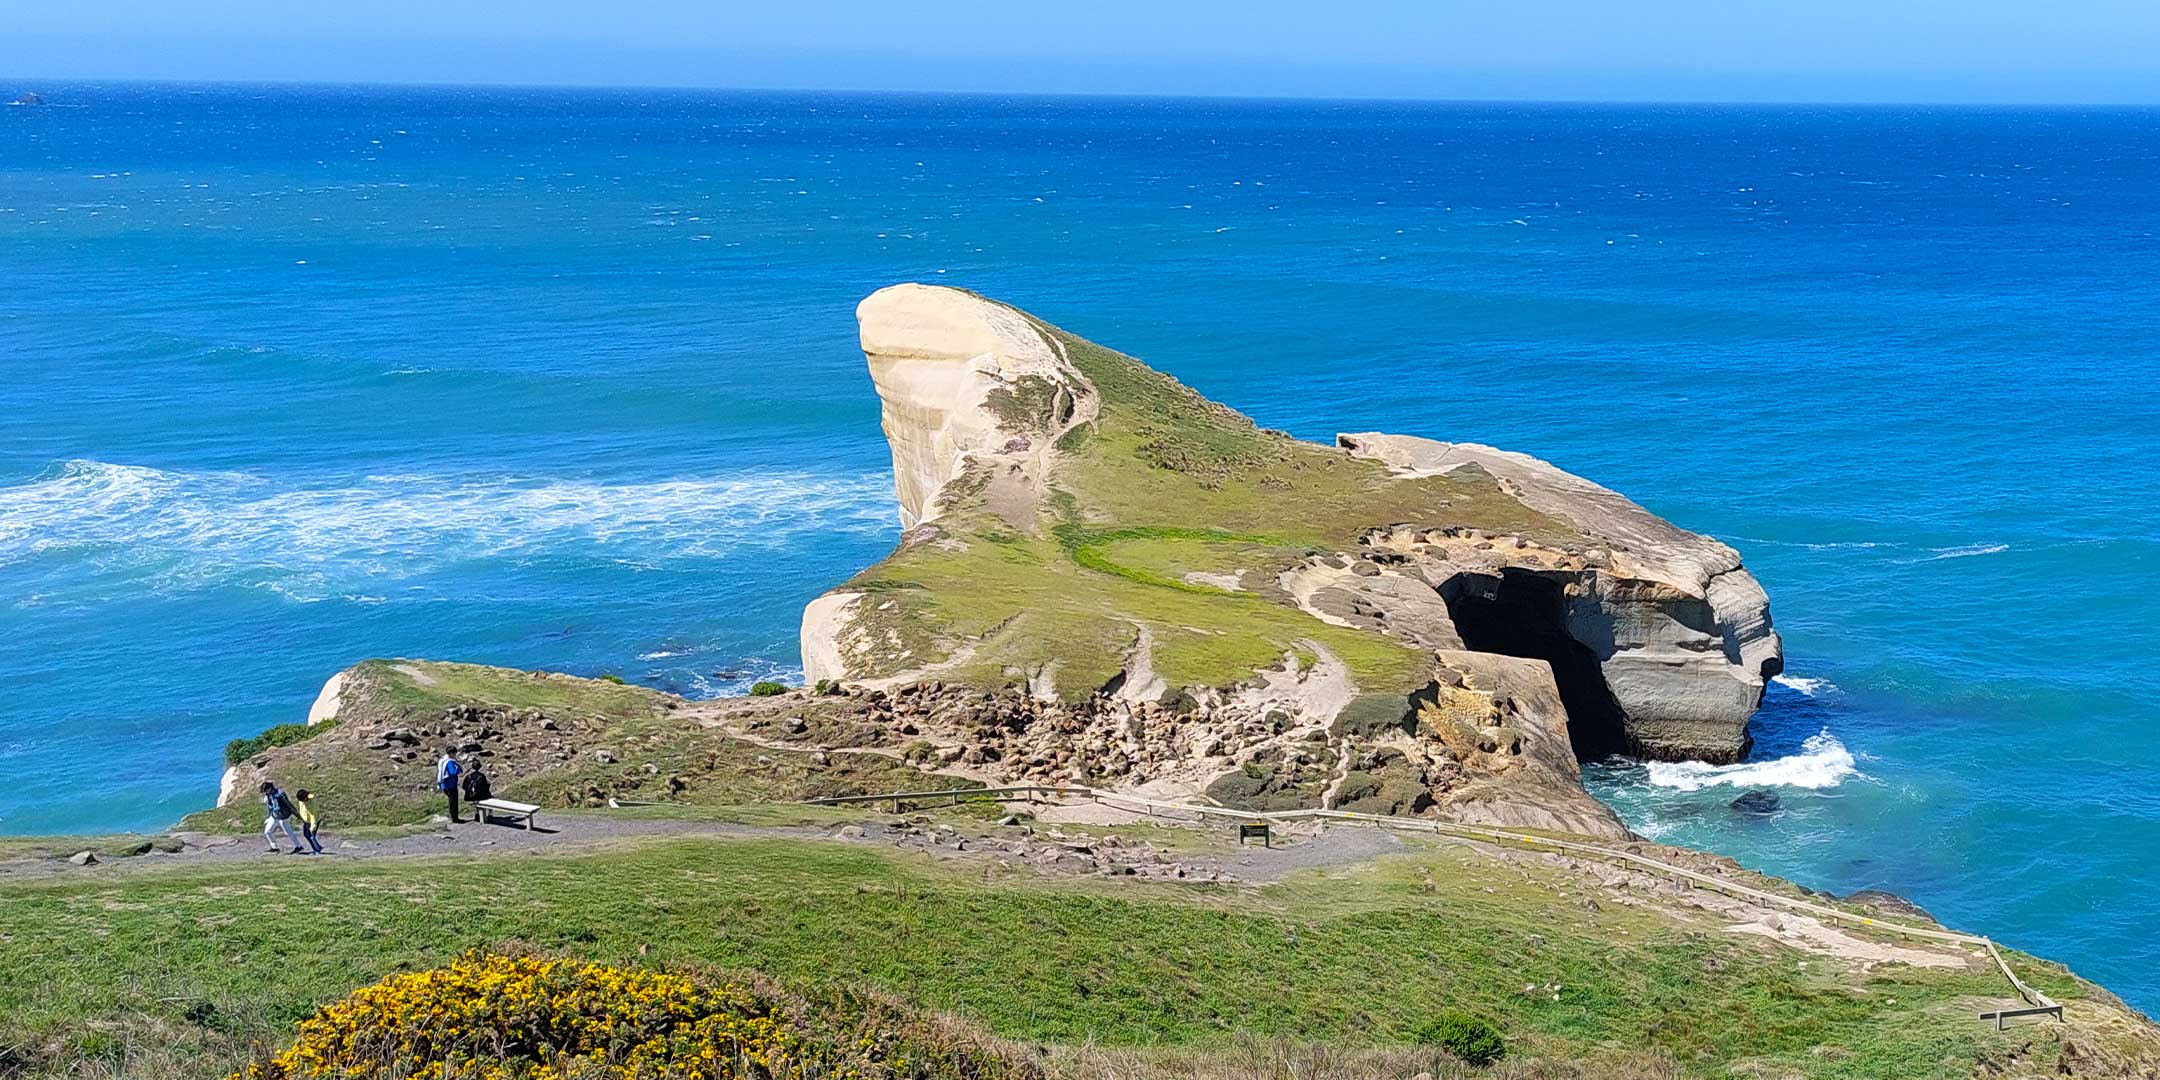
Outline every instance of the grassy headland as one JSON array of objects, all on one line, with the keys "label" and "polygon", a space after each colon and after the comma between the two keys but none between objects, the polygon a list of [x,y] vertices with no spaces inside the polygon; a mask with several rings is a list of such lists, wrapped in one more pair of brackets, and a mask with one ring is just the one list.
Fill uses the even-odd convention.
[{"label": "grassy headland", "polygon": [[[1043,1046],[1051,1063],[1084,1061],[1078,1047],[1178,1062],[1271,1038],[1332,1043],[1341,1051],[1405,1049],[1422,1022],[1445,1008],[1467,1009],[1494,1018],[1509,1036],[1513,1061],[1568,1069],[1536,1075],[1968,1077],[1990,1061],[2030,1065],[2131,1046],[2134,1031],[2043,1025],[1998,1034],[1972,1014],[2004,996],[1999,977],[1978,964],[1947,969],[1881,964],[1865,969],[1744,934],[1668,903],[1621,903],[1561,864],[1447,843],[1254,888],[1052,878],[987,860],[937,860],[809,839],[673,839],[527,857],[301,862],[162,868],[104,877],[72,877],[0,888],[0,1048],[37,1074],[112,1075],[210,1075],[239,1061],[252,1043],[276,1043],[312,1008],[386,974],[438,965],[465,949],[509,942],[622,966],[710,965],[763,972],[786,984],[871,986],[976,1022],[996,1035]],[[2060,968],[2024,961],[2041,985],[2090,1023],[2111,1007]]]}]

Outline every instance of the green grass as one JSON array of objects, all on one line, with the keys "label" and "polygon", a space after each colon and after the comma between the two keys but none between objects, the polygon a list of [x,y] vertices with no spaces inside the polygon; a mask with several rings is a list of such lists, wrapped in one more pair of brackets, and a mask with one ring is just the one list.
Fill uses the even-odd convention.
[{"label": "green grass", "polygon": [[[1040,323],[1061,342],[1074,365],[1102,391],[1103,409],[1082,453],[1072,454],[1057,480],[1071,490],[1089,525],[1174,527],[1264,534],[1283,544],[1347,549],[1364,529],[1398,523],[1463,524],[1510,532],[1562,546],[1581,540],[1572,528],[1527,508],[1480,471],[1461,470],[1444,476],[1410,480],[1393,477],[1383,465],[1255,427],[1249,418],[1209,400],[1133,358]],[[1190,444],[1172,457],[1203,463],[1185,468],[1164,460],[1158,445],[1168,436]]]},{"label": "green grass", "polygon": [[111,834],[86,836],[0,836],[0,860],[66,858],[78,852],[89,851],[102,860],[132,857],[155,851],[171,851],[176,846],[170,837],[151,834]]},{"label": "green grass", "polygon": [[1236,597],[1237,591],[1185,580],[1182,574],[1194,571],[1227,572],[1249,568],[1281,549],[1261,537],[1232,533],[1216,529],[1172,528],[1134,526],[1102,531],[1067,523],[1052,530],[1068,557],[1081,567],[1141,584],[1211,596]]},{"label": "green grass", "polygon": [[[1205,1048],[1257,1037],[1405,1044],[1445,1008],[1491,1016],[1508,1035],[1512,1060],[1674,1062],[1685,1076],[1719,1076],[1742,1061],[1766,1075],[1909,1078],[1967,1075],[1980,1055],[2032,1042],[2036,1066],[2049,1059],[2056,1029],[2029,1026],[2002,1036],[1971,1019],[1975,1004],[2002,999],[1998,978],[1986,972],[1926,972],[1888,965],[1864,976],[1747,938],[1613,904],[1594,914],[1560,892],[1562,871],[1439,848],[1261,889],[1050,880],[971,862],[955,867],[867,848],[781,840],[675,840],[629,844],[593,853],[505,858],[256,864],[159,870],[0,887],[0,1045],[45,1062],[111,1059],[126,1044],[157,1046],[209,1073],[232,1063],[250,1042],[278,1040],[310,1008],[390,972],[436,965],[464,948],[512,941],[613,964],[695,963],[754,969],[801,987],[833,981],[878,987],[1031,1042]],[[2076,983],[2052,978],[2049,990],[2079,1005]],[[1432,869],[1437,891],[1419,889],[1420,866]]]},{"label": "green grass", "polygon": [[974,642],[973,660],[940,676],[986,686],[1012,686],[1046,664],[1057,664],[1059,692],[1071,700],[1084,696],[1122,670],[1143,623],[1153,637],[1152,668],[1172,686],[1232,686],[1317,642],[1344,662],[1363,687],[1406,694],[1429,679],[1424,654],[1381,636],[1324,623],[1302,611],[1265,599],[1181,582],[1157,581],[1151,573],[1113,563],[1085,537],[1104,535],[1201,547],[1220,542],[1220,534],[1134,528],[1107,534],[1067,531],[1061,538],[1029,537],[994,543],[977,540],[961,551],[929,544],[903,548],[847,587],[871,593],[858,607],[858,626],[901,643],[884,666],[860,674],[891,673],[952,658],[955,641]]},{"label": "green grass", "polygon": [[[597,796],[696,805],[770,802],[911,788],[940,782],[884,755],[836,751],[820,764],[809,751],[761,747],[680,715],[681,702],[642,687],[473,665],[404,661],[370,661],[353,668],[343,699],[347,704],[339,728],[269,750],[271,776],[288,789],[310,789],[318,813],[335,826],[396,826],[419,822],[447,808],[433,784],[435,749],[423,741],[413,761],[401,762],[366,746],[363,727],[426,724],[454,705],[495,705],[534,710],[576,728],[573,754],[561,761],[528,756],[524,767],[512,768],[503,757],[488,763],[498,796],[556,808],[580,806]],[[182,827],[220,832],[251,832],[261,824],[261,809],[252,797],[187,816]],[[845,699],[813,699],[796,705],[771,695],[772,709],[803,715],[821,726]],[[598,749],[607,749],[613,761],[600,761]],[[542,736],[528,726],[520,738]]]},{"label": "green grass", "polygon": [[[1281,573],[1311,552],[1350,550],[1367,529],[1401,523],[1472,525],[1566,547],[1581,540],[1571,528],[1528,509],[1475,468],[1423,479],[1397,479],[1381,464],[1269,431],[1129,357],[1034,321],[1099,391],[1099,415],[1061,439],[1045,496],[1032,523],[982,505],[988,475],[973,471],[948,484],[938,520],[939,542],[906,545],[844,587],[872,594],[855,609],[855,677],[886,677],[936,667],[939,678],[990,688],[1019,686],[1048,670],[1060,696],[1077,701],[1124,671],[1144,626],[1152,643],[1152,669],[1172,687],[1234,687],[1315,642],[1345,662],[1362,691],[1404,695],[1429,680],[1430,659],[1376,632],[1332,626],[1299,610],[1276,583]],[[1019,388],[992,403],[1015,422],[1044,415],[1056,397],[1046,384]],[[1187,578],[1195,574],[1241,575],[1239,591]]]},{"label": "green grass", "polygon": [[341,720],[416,719],[432,715],[451,705],[472,702],[608,717],[650,715],[664,709],[672,699],[663,693],[617,680],[584,679],[558,673],[534,672],[472,664],[411,660],[368,660],[353,667],[349,678],[367,686],[361,714],[341,710]]}]

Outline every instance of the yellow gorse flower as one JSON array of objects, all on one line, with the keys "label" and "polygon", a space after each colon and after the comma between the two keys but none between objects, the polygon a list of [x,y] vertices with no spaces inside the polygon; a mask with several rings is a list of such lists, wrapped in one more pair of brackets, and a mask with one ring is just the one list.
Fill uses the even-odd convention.
[{"label": "yellow gorse flower", "polygon": [[463,956],[444,968],[392,977],[360,989],[300,1022],[293,1046],[233,1076],[231,1080],[542,1080],[667,1080],[696,1077],[708,1080],[870,1080],[906,1068],[903,1060],[867,1061],[859,1053],[841,1053],[806,1037],[749,988],[730,983],[706,984],[682,975],[610,967],[565,960],[475,953]]}]

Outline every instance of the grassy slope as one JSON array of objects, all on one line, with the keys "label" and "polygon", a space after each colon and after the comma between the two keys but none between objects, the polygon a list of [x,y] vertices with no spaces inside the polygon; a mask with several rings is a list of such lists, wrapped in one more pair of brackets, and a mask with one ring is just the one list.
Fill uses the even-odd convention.
[{"label": "grassy slope", "polygon": [[[337,826],[409,824],[445,809],[431,785],[437,748],[424,740],[415,761],[399,763],[366,748],[362,729],[371,724],[423,725],[453,705],[476,704],[538,710],[572,728],[578,751],[565,761],[531,761],[531,771],[514,770],[506,763],[541,733],[522,729],[501,746],[505,755],[488,766],[500,796],[559,808],[591,786],[630,798],[667,800],[689,805],[796,799],[908,788],[930,782],[920,772],[884,756],[836,753],[825,766],[814,763],[809,753],[768,748],[728,736],[677,714],[682,702],[640,686],[468,664],[375,660],[356,666],[346,712],[335,729],[301,743],[268,751],[271,775],[287,788],[307,788],[315,794],[318,811]],[[181,824],[189,829],[248,832],[260,827],[262,815],[256,800],[247,796],[230,805],[189,815]],[[743,700],[741,707],[813,718],[841,707],[838,702],[792,697]],[[691,785],[671,794],[664,782],[680,775]],[[603,765],[590,751],[608,748],[617,760]]]},{"label": "grassy slope", "polygon": [[[1868,975],[1832,974],[1827,962],[1636,907],[1588,911],[1560,868],[1495,861],[1462,847],[1439,848],[1261,889],[1056,879],[815,841],[675,840],[576,854],[454,861],[328,862],[163,869],[0,888],[0,1044],[26,1060],[91,1067],[133,1046],[141,1074],[205,1074],[234,1061],[251,1040],[277,1040],[312,1006],[389,972],[432,965],[467,947],[514,939],[591,959],[632,964],[694,962],[758,969],[799,985],[828,978],[875,985],[975,1019],[1002,1035],[1054,1043],[1204,1049],[1259,1035],[1359,1044],[1397,1042],[1439,1008],[1467,1006],[1501,1021],[1521,1058],[1601,1065],[1623,1075],[1713,1075],[1742,1064],[1762,1075],[1907,1078],[1969,1075],[1978,1056],[2027,1043],[2045,1067],[2062,1031],[2030,1026],[2001,1036],[1971,1018],[1975,1006],[2003,996],[1995,975],[1883,967]],[[2079,1009],[2081,986],[2042,964],[2044,986]],[[1419,866],[1432,868],[1437,891],[1418,888]]]},{"label": "grassy slope", "polygon": [[[1578,538],[1569,528],[1523,507],[1479,471],[1415,480],[1394,479],[1381,465],[1266,430],[1131,358],[1037,322],[1099,390],[1103,408],[1096,422],[1066,435],[1046,511],[1028,536],[980,503],[978,485],[959,480],[938,526],[966,546],[917,544],[899,550],[846,587],[875,594],[863,622],[894,642],[870,674],[890,674],[952,659],[962,642],[980,642],[942,677],[990,686],[1016,684],[1024,674],[1055,662],[1061,693],[1078,698],[1120,671],[1143,623],[1152,631],[1154,670],[1172,685],[1233,685],[1315,640],[1345,661],[1364,690],[1407,693],[1429,676],[1426,658],[1378,634],[1330,626],[1296,609],[1272,584],[1278,572],[1308,552],[1347,550],[1365,528],[1396,523],[1464,524],[1565,545]],[[1241,570],[1252,593],[1236,594],[1184,582],[1184,573]]]}]

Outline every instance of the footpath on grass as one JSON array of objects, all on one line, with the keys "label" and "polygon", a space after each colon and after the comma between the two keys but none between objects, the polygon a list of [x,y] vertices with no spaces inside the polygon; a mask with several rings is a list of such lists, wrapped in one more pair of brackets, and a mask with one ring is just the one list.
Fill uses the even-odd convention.
[{"label": "footpath on grass", "polygon": [[[569,851],[621,842],[677,838],[752,838],[889,844],[953,858],[1017,861],[1056,874],[1090,873],[1203,882],[1273,882],[1299,870],[1359,863],[1405,849],[1402,839],[1387,831],[1359,829],[1319,830],[1286,837],[1274,846],[1231,846],[1226,842],[1178,844],[1163,843],[1159,829],[1144,836],[1121,834],[1116,826],[1066,827],[1014,818],[994,827],[990,821],[940,821],[923,814],[860,817],[835,815],[831,821],[771,824],[655,816],[650,808],[542,814],[538,828],[468,821],[453,825],[444,820],[413,830],[366,829],[354,835],[326,832],[324,855],[291,855],[288,848],[269,849],[259,837],[194,832],[71,843],[44,840],[42,851],[0,855],[0,884],[74,876],[122,874],[183,866],[490,856]],[[93,853],[87,864],[70,861],[79,850]]]},{"label": "footpath on grass", "polygon": [[[2062,1021],[2062,1005],[2022,980],[1995,943],[1985,937],[1906,922],[1775,892],[1650,856],[1640,844],[1622,848],[1488,826],[1327,810],[1259,812],[1160,800],[1078,786],[1025,785],[833,797],[794,804],[803,810],[889,803],[892,819],[771,825],[649,816],[661,806],[606,812],[551,813],[537,828],[438,818],[427,828],[398,832],[372,830],[347,839],[332,834],[323,855],[298,855],[266,845],[257,838],[186,831],[117,845],[117,854],[99,857],[95,845],[67,857],[0,858],[0,883],[84,872],[124,873],[161,866],[317,859],[397,859],[530,853],[655,838],[773,838],[890,844],[950,858],[1019,862],[1053,874],[1093,874],[1212,883],[1275,881],[1296,870],[1365,862],[1403,847],[1402,834],[1415,834],[1599,860],[1659,876],[1678,889],[1708,889],[1755,909],[1774,908],[1800,915],[1824,927],[1837,926],[1976,951],[1992,962],[2021,1003],[1980,1014],[2000,1026],[2013,1017],[2044,1015]],[[1051,824],[1044,833],[1014,814],[1006,816],[995,831],[979,826],[972,829],[902,810],[922,804],[988,799],[1077,804],[1137,823],[1159,817],[1186,825],[1217,817],[1241,824],[1237,847],[1195,851],[1112,833],[1072,835]],[[1833,930],[1829,936],[1783,925],[1773,917],[1762,924],[1789,943],[1812,936],[1814,945],[1853,958],[1857,939]],[[1913,960],[1921,954],[1889,948],[1882,957]],[[1244,844],[1248,831],[1260,845]]]}]

